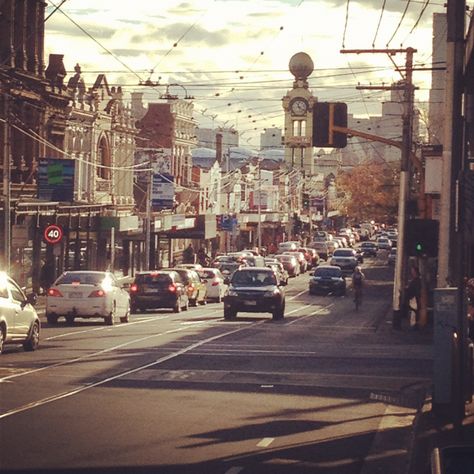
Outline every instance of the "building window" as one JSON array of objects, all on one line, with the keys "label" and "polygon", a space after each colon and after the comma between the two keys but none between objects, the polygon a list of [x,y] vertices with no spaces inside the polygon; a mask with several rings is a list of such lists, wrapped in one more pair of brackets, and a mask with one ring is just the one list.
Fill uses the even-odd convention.
[{"label": "building window", "polygon": [[306,120],[294,120],[293,123],[293,136],[306,136]]},{"label": "building window", "polygon": [[98,149],[98,164],[101,165],[97,167],[97,176],[105,180],[110,180],[111,174],[110,165],[111,167],[111,161],[110,150],[106,138],[102,137],[99,142]]}]

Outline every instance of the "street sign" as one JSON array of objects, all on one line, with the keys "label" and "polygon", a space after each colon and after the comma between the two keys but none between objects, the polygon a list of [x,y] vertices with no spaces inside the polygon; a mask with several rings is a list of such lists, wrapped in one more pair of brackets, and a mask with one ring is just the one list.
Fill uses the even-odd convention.
[{"label": "street sign", "polygon": [[46,243],[51,244],[55,244],[59,243],[62,239],[64,234],[61,226],[56,224],[52,224],[47,226],[44,230],[43,237]]}]

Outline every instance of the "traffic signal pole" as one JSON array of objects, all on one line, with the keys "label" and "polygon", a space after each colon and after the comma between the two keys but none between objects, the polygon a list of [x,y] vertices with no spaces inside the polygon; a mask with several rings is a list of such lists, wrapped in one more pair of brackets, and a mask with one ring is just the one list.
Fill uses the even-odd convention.
[{"label": "traffic signal pole", "polygon": [[404,71],[404,76],[400,68],[396,67],[403,79],[402,85],[392,86],[369,86],[367,87],[359,86],[358,89],[368,88],[369,89],[390,90],[402,88],[404,92],[403,99],[402,131],[400,181],[400,186],[398,212],[398,223],[397,256],[395,268],[395,274],[393,294],[393,309],[392,326],[398,330],[401,326],[401,320],[405,295],[407,258],[404,246],[405,224],[406,226],[406,204],[408,196],[410,169],[411,158],[415,155],[412,151],[412,139],[414,104],[414,87],[412,83],[413,73],[413,56],[416,51],[413,47],[405,49],[378,49],[356,50],[341,50],[341,53],[352,53],[356,54],[367,53],[380,53],[387,54],[393,63],[392,56],[399,53],[406,53],[406,59]]}]

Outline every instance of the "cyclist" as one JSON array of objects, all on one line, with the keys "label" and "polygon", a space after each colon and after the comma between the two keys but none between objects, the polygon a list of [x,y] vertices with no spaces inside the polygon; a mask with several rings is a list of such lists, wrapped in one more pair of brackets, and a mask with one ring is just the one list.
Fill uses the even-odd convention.
[{"label": "cyclist", "polygon": [[357,308],[360,304],[362,299],[362,288],[364,283],[365,277],[362,271],[360,266],[356,266],[354,270],[352,277],[352,287],[354,291],[354,301]]}]

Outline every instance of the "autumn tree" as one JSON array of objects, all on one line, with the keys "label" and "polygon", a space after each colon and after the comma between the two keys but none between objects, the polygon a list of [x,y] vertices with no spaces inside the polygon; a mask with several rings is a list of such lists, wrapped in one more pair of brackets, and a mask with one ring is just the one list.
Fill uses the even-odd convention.
[{"label": "autumn tree", "polygon": [[364,163],[347,170],[339,171],[336,180],[338,194],[343,196],[340,210],[351,219],[360,222],[371,220],[388,223],[396,221],[399,190],[398,186],[400,173],[386,164],[372,163]]}]

